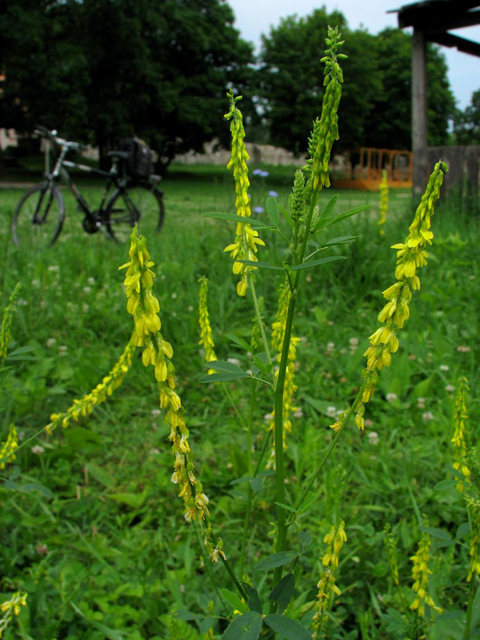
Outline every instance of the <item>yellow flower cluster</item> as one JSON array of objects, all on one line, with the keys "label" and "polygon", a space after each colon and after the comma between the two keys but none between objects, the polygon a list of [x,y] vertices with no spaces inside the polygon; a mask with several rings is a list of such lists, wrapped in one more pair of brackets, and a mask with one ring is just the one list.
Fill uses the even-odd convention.
[{"label": "yellow flower cluster", "polygon": [[132,339],[137,346],[143,347],[142,361],[145,366],[153,365],[158,386],[160,403],[160,408],[166,410],[165,422],[170,425],[170,436],[174,457],[174,470],[171,481],[180,486],[179,496],[183,498],[185,506],[185,520],[190,521],[195,519],[202,520],[208,515],[208,498],[203,492],[203,487],[194,474],[194,465],[189,443],[189,432],[186,426],[181,400],[175,390],[175,371],[171,358],[173,354],[172,346],[165,340],[160,332],[161,322],[158,314],[160,307],[152,292],[154,273],[151,269],[153,265],[146,247],[146,241],[135,226],[132,233],[129,253],[130,261],[118,269],[127,268],[125,283],[127,299],[127,309],[134,317],[135,329]]},{"label": "yellow flower cluster", "polygon": [[81,399],[74,399],[73,404],[66,412],[50,415],[51,422],[45,427],[45,431],[51,436],[54,430],[60,426],[67,428],[73,420],[77,422],[80,416],[85,417],[93,411],[94,407],[102,403],[121,385],[126,374],[131,366],[135,345],[132,337],[126,346],[124,351],[117,362],[112,369],[93,390]]},{"label": "yellow flower cluster", "polygon": [[397,542],[393,534],[390,529],[390,525],[386,524],[384,531],[384,540],[387,552],[387,555],[391,573],[392,574],[392,578],[396,586],[399,586],[399,576],[396,549]]},{"label": "yellow flower cluster", "polygon": [[328,545],[326,553],[321,562],[325,568],[323,575],[317,585],[318,592],[317,593],[315,607],[315,613],[312,620],[313,636],[314,640],[318,638],[320,633],[328,619],[327,611],[332,592],[337,595],[341,595],[341,591],[337,586],[334,574],[334,570],[338,565],[338,555],[347,539],[345,531],[345,523],[341,520],[337,526],[332,526],[330,533],[324,537],[324,543]]},{"label": "yellow flower cluster", "polygon": [[12,423],[9,428],[9,431],[6,442],[0,447],[0,470],[4,469],[7,465],[15,460],[15,452],[18,447],[18,435],[15,427]]},{"label": "yellow flower cluster", "polygon": [[10,600],[5,602],[0,605],[0,613],[3,615],[0,619],[0,638],[2,637],[3,633],[7,628],[12,619],[13,615],[18,616],[22,606],[26,606],[27,593],[19,591],[13,594]]},{"label": "yellow flower cluster", "polygon": [[4,311],[0,331],[0,363],[6,358],[11,336],[11,326],[13,313],[15,309],[18,296],[21,287],[21,283],[17,283],[9,299],[9,302]]},{"label": "yellow flower cluster", "polygon": [[[230,127],[232,139],[232,156],[227,166],[228,170],[233,167],[233,173],[235,184],[236,199],[235,203],[237,215],[248,218],[251,216],[250,200],[248,193],[249,183],[247,162],[249,158],[244,141],[245,133],[243,125],[243,117],[241,111],[237,108],[236,103],[241,97],[234,98],[232,90],[227,94],[230,99],[231,104],[229,112],[224,117],[231,121]],[[257,261],[256,254],[258,250],[258,245],[264,246],[264,242],[258,237],[258,231],[254,230],[250,224],[237,223],[235,241],[223,250],[230,253],[233,260],[238,259],[242,260]],[[237,292],[239,296],[245,296],[248,286],[248,276],[255,267],[248,266],[239,262],[234,262],[233,273],[242,277],[237,286]]]},{"label": "yellow flower cluster", "polygon": [[385,224],[387,216],[389,199],[389,189],[388,184],[387,171],[383,169],[382,174],[382,178],[379,189],[380,191],[380,203],[379,218],[377,223],[379,227],[380,234],[383,235],[384,233],[383,225]]},{"label": "yellow flower cluster", "polygon": [[452,464],[454,469],[461,472],[463,479],[457,483],[457,490],[462,493],[466,484],[470,483],[470,470],[465,460],[466,452],[465,434],[468,415],[466,405],[466,393],[469,389],[468,385],[468,381],[464,376],[458,380],[458,388],[455,401],[454,425],[455,429],[453,437],[451,441],[454,445],[455,449],[455,462]]},{"label": "yellow flower cluster", "polygon": [[414,582],[412,589],[415,593],[415,597],[414,602],[410,605],[410,609],[417,610],[420,616],[425,617],[425,605],[427,604],[438,613],[442,612],[441,608],[435,605],[434,601],[428,592],[428,584],[429,576],[432,572],[428,567],[430,556],[429,550],[431,543],[429,534],[424,532],[418,546],[417,553],[409,559],[413,562],[412,574]]},{"label": "yellow flower cluster", "polygon": [[480,574],[480,558],[479,554],[480,540],[480,502],[471,499],[467,497],[466,501],[470,509],[471,517],[471,527],[472,525],[470,548],[470,570],[467,579],[468,582],[470,582],[475,573],[478,577]]},{"label": "yellow flower cluster", "polygon": [[[296,354],[300,338],[292,335],[291,337],[285,375],[285,382],[283,394],[284,448],[287,448],[286,441],[286,435],[292,431],[291,413],[299,409],[291,404],[294,395],[298,388],[294,381]],[[278,351],[277,360],[280,363],[284,339],[290,295],[290,289],[288,284],[284,284],[281,289],[278,308],[275,321],[272,326],[272,348]],[[272,410],[271,417],[268,423],[268,428],[274,431],[275,422],[274,418],[276,410]],[[274,443],[269,462],[269,466],[273,465],[275,456]],[[278,370],[275,375],[278,377]]]},{"label": "yellow flower cluster", "polygon": [[[199,301],[199,320],[201,336],[199,344],[203,346],[205,351],[205,358],[206,362],[216,361],[217,359],[214,348],[215,347],[212,335],[211,325],[210,324],[207,300],[208,284],[208,279],[204,277],[199,280],[200,284]],[[214,370],[208,370],[209,374],[214,372]]]},{"label": "yellow flower cluster", "polygon": [[[378,316],[378,321],[384,324],[370,336],[370,345],[363,355],[367,358],[367,366],[363,373],[362,397],[354,408],[356,412],[355,423],[360,430],[364,430],[364,403],[368,403],[373,395],[378,379],[377,371],[391,364],[391,355],[397,351],[399,346],[397,331],[403,327],[410,314],[409,306],[412,296],[412,290],[420,290],[420,281],[416,271],[427,264],[425,246],[432,243],[431,218],[434,213],[434,203],[439,197],[444,174],[447,169],[445,163],[438,161],[429,179],[428,185],[415,214],[414,220],[409,228],[409,234],[403,243],[394,244],[392,248],[397,250],[397,264],[395,274],[397,282],[383,292],[384,298],[388,301]],[[330,427],[337,431],[342,427],[344,417]]]}]

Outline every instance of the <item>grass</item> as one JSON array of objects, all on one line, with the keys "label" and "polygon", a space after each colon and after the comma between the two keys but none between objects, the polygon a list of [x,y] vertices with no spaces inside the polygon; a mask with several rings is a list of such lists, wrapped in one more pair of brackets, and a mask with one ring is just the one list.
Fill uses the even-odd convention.
[{"label": "grass", "polygon": [[[162,423],[154,381],[137,357],[120,390],[88,418],[49,439],[42,436],[19,451],[17,485],[33,482],[44,488],[33,492],[0,489],[0,595],[19,589],[29,592],[28,605],[4,637],[36,640],[205,638],[209,628],[219,638],[233,609],[219,599],[210,580],[233,591],[221,567],[202,563],[194,529],[183,522],[182,505],[170,480],[172,469],[167,426]],[[312,614],[303,605],[314,600],[324,550],[323,537],[340,517],[346,522],[348,541],[342,552],[337,581],[343,593],[335,603],[329,638],[400,639],[406,637],[399,593],[393,586],[383,543],[383,527],[389,522],[397,538],[402,595],[408,604],[412,601],[410,556],[415,552],[423,513],[445,537],[433,537],[431,586],[435,602],[452,615],[437,621],[429,632],[435,640],[461,639],[467,594],[468,537],[452,544],[466,519],[465,507],[454,489],[435,490],[436,484],[451,476],[452,394],[459,374],[469,377],[471,425],[478,419],[478,308],[480,279],[476,243],[479,222],[446,203],[439,206],[432,225],[435,235],[428,266],[421,275],[422,289],[411,302],[412,317],[400,334],[400,348],[367,409],[368,426],[364,435],[351,425],[313,489],[310,508],[299,518],[289,540],[296,549],[300,530],[310,533],[312,541],[300,558],[292,612],[306,623]],[[161,303],[162,333],[172,343],[181,396],[186,406],[198,473],[212,502],[212,518],[225,543],[225,552],[234,564],[238,557],[247,485],[231,483],[246,473],[245,435],[219,386],[198,383],[205,370],[198,344],[198,277],[209,277],[209,307],[217,354],[223,360],[232,357],[249,366],[229,335],[250,340],[252,305],[236,296],[230,261],[222,250],[233,238],[232,224],[201,217],[207,211],[233,211],[232,180],[221,167],[174,167],[163,184],[167,212],[163,232],[146,240],[158,273],[154,289]],[[72,198],[66,192],[67,220],[61,239],[52,249],[27,255],[9,242],[9,219],[22,189],[1,189],[0,215],[1,288],[4,302],[18,280],[22,283],[21,299],[13,322],[11,352],[22,346],[31,350],[8,359],[2,373],[0,442],[13,421],[26,440],[49,422],[50,413],[64,410],[96,385],[118,359],[132,330],[117,266],[127,261],[127,248],[84,233]],[[359,383],[364,351],[382,305],[381,291],[393,283],[395,257],[389,247],[406,236],[414,205],[404,192],[390,194],[390,212],[383,238],[377,233],[378,193],[341,192],[337,213],[369,200],[372,208],[345,222],[332,235],[359,235],[357,243],[338,248],[348,259],[308,272],[293,333],[302,337],[298,352],[297,399],[304,417],[295,418],[287,453],[287,500],[292,505],[301,492],[301,478],[311,473],[331,440],[331,414],[346,407]],[[265,597],[269,589],[254,568],[259,559],[271,553],[274,479],[267,472],[256,489],[252,523],[248,535],[246,572]],[[281,166],[266,178],[252,179],[252,206],[264,206],[269,190],[277,191],[279,203],[285,207],[294,172]],[[265,313],[270,325],[276,310],[278,280],[272,271],[259,272],[257,288],[265,300]],[[271,412],[270,400],[259,390],[254,413],[254,461],[266,437],[264,415]],[[247,413],[251,391],[248,381],[228,387],[241,413]],[[267,238],[262,259],[281,265],[283,249],[279,238]],[[99,185],[81,184],[90,202],[100,197]],[[321,194],[321,207],[336,192]]]}]

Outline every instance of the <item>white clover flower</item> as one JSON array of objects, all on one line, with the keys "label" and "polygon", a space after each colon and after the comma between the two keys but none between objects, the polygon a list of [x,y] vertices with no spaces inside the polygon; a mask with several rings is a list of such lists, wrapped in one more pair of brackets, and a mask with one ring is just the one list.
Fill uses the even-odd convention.
[{"label": "white clover flower", "polygon": [[327,416],[332,418],[336,416],[337,410],[335,406],[328,406],[326,411],[327,415]]},{"label": "white clover flower", "polygon": [[33,453],[36,455],[40,455],[44,453],[45,449],[40,445],[36,445],[31,448],[32,453]]},{"label": "white clover flower", "polygon": [[94,285],[95,281],[95,278],[93,277],[88,277],[87,281],[89,285]]},{"label": "white clover flower", "polygon": [[398,398],[397,394],[390,392],[391,393],[387,393],[386,398],[387,401],[389,402],[393,402],[397,400]]},{"label": "white clover flower", "polygon": [[446,384],[445,390],[450,393],[454,392],[455,390],[455,386],[448,384],[447,386]]},{"label": "white clover flower", "polygon": [[232,358],[227,358],[227,362],[228,362],[237,366],[240,366],[240,360],[236,359],[238,358],[230,357]]},{"label": "white clover flower", "polygon": [[426,421],[430,421],[434,419],[434,416],[432,412],[424,412],[422,415],[423,420]]},{"label": "white clover flower", "polygon": [[373,445],[377,445],[379,442],[379,437],[377,432],[373,431],[368,433],[368,438],[371,444]]},{"label": "white clover flower", "polygon": [[439,371],[449,371],[449,366],[444,364],[440,365],[439,369],[441,370]]},{"label": "white clover flower", "polygon": [[46,345],[48,348],[52,348],[56,344],[57,340],[56,339],[52,337],[47,340]]}]

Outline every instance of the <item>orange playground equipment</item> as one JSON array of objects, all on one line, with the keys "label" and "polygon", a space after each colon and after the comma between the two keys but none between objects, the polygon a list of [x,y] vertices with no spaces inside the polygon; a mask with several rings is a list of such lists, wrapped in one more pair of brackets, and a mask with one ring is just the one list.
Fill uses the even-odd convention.
[{"label": "orange playground equipment", "polygon": [[361,148],[347,151],[344,156],[346,163],[338,163],[336,167],[332,169],[332,187],[337,188],[368,190],[375,191],[379,189],[383,170],[387,170],[388,184],[390,188],[412,188],[413,153],[409,151],[404,151],[363,147]]}]

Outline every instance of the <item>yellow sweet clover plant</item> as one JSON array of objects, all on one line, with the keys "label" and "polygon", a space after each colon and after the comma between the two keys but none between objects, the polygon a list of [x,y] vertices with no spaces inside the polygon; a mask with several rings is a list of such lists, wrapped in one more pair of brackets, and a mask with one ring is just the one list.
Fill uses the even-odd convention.
[{"label": "yellow sweet clover plant", "polygon": [[3,470],[6,466],[8,464],[12,463],[15,459],[15,452],[18,448],[18,435],[15,427],[12,423],[9,428],[9,432],[6,440],[0,448],[0,470]]},{"label": "yellow sweet clover plant", "polygon": [[382,178],[379,189],[380,191],[380,201],[379,218],[377,223],[379,227],[379,231],[382,236],[385,232],[383,228],[386,222],[389,203],[389,192],[387,171],[384,169],[382,172]]},{"label": "yellow sweet clover plant", "polygon": [[164,420],[170,427],[169,439],[172,443],[172,451],[174,459],[174,469],[170,480],[179,486],[179,495],[184,501],[184,517],[187,522],[195,521],[204,525],[204,543],[212,562],[217,562],[221,559],[226,560],[222,540],[218,538],[216,544],[212,543],[212,529],[209,520],[208,498],[201,483],[195,473],[195,466],[181,400],[176,390],[175,369],[172,361],[173,353],[172,345],[166,341],[161,332],[160,305],[153,293],[153,282],[156,274],[151,269],[154,265],[147,250],[145,238],[139,234],[136,226],[131,235],[131,243],[129,251],[130,261],[118,268],[127,270],[124,282],[127,296],[127,310],[133,317],[135,328],[132,338],[134,344],[143,349],[142,360],[146,367],[153,366],[158,388],[160,408],[165,411]]},{"label": "yellow sweet clover plant", "polygon": [[92,391],[80,399],[74,399],[73,404],[64,412],[50,415],[51,422],[43,428],[50,436],[59,426],[66,428],[70,425],[71,421],[78,421],[80,417],[85,417],[93,411],[94,407],[104,402],[121,384],[132,363],[132,359],[135,348],[135,344],[132,337],[128,343],[119,359],[110,372]]},{"label": "yellow sweet clover plant", "polygon": [[433,572],[428,567],[430,560],[430,550],[431,542],[429,533],[424,531],[418,546],[417,553],[410,558],[413,564],[412,575],[414,582],[412,589],[415,594],[414,600],[410,606],[410,610],[417,610],[420,616],[426,617],[425,606],[427,605],[438,613],[442,613],[442,609],[435,604],[428,590],[429,575]]},{"label": "yellow sweet clover plant", "polygon": [[0,638],[2,638],[3,633],[6,631],[14,616],[19,616],[21,609],[21,607],[26,606],[26,601],[29,594],[19,591],[14,593],[10,599],[0,604]]},{"label": "yellow sweet clover plant", "polygon": [[[228,94],[230,101],[230,110],[224,117],[230,121],[230,127],[232,142],[232,148],[231,159],[226,167],[233,170],[236,197],[235,204],[237,215],[246,218],[251,218],[250,200],[248,192],[249,183],[247,162],[249,158],[244,142],[245,132],[243,125],[243,115],[236,105],[242,96],[234,97],[232,90]],[[230,253],[234,261],[233,273],[242,277],[237,285],[237,292],[239,296],[245,296],[248,288],[248,277],[254,268],[236,260],[257,261],[258,246],[264,246],[264,242],[258,237],[258,232],[252,228],[251,223],[237,223],[235,240],[223,250]]]},{"label": "yellow sweet clover plant", "polygon": [[451,440],[454,446],[454,459],[453,468],[462,475],[462,479],[457,482],[457,490],[462,494],[466,485],[470,484],[470,477],[471,473],[466,460],[467,449],[466,448],[466,428],[468,417],[466,402],[466,394],[469,389],[468,385],[468,381],[464,376],[458,379],[458,386],[455,401],[454,426],[454,434]]},{"label": "yellow sweet clover plant", "polygon": [[312,620],[313,636],[314,640],[318,638],[329,618],[327,614],[329,603],[333,594],[340,596],[341,592],[336,583],[335,571],[338,567],[338,555],[347,539],[344,520],[340,520],[339,524],[332,527],[330,531],[324,538],[324,543],[328,545],[327,550],[322,560],[324,571],[317,585],[317,592],[315,606],[314,608],[315,612]]},{"label": "yellow sweet clover plant", "polygon": [[0,329],[0,364],[4,361],[7,356],[8,348],[11,338],[11,327],[13,314],[15,310],[19,294],[21,287],[21,283],[17,283],[10,296],[8,305],[5,307],[3,315],[2,322]]},{"label": "yellow sweet clover plant", "polygon": [[[383,325],[370,336],[370,345],[364,355],[367,359],[367,366],[362,375],[363,379],[361,390],[352,408],[356,411],[355,423],[360,430],[364,430],[364,406],[372,398],[378,379],[378,371],[390,365],[392,354],[398,350],[399,344],[397,333],[404,325],[410,315],[409,303],[412,297],[412,290],[420,290],[420,280],[417,274],[418,270],[427,264],[425,247],[432,244],[431,218],[434,214],[434,203],[439,197],[444,174],[447,170],[446,164],[440,161],[436,165],[415,214],[414,220],[409,228],[409,234],[403,243],[394,244],[392,248],[397,250],[396,282],[382,293],[387,302],[377,318]],[[339,416],[339,420],[330,427],[338,432],[350,416],[348,411]]]},{"label": "yellow sweet clover plant", "polygon": [[[285,375],[285,383],[283,395],[283,422],[284,426],[283,439],[284,448],[288,448],[286,440],[287,434],[291,432],[292,428],[291,414],[299,409],[292,405],[294,395],[298,388],[294,381],[297,350],[300,338],[292,335],[290,339],[290,344],[288,354],[288,360]],[[290,295],[290,288],[287,282],[281,286],[277,314],[272,326],[272,335],[271,342],[273,350],[278,352],[277,361],[280,362],[284,339]],[[275,422],[275,409],[273,409],[267,427],[274,432]],[[275,450],[274,446],[270,459],[269,466],[274,465]],[[278,379],[278,369],[275,374]],[[272,444],[275,445],[275,438]]]},{"label": "yellow sweet clover plant", "polygon": [[[199,344],[203,346],[205,353],[205,359],[207,363],[217,360],[209,317],[207,297],[208,291],[208,279],[204,277],[199,280],[200,284],[199,299],[199,314],[200,336]],[[212,369],[207,373],[213,373]]]}]

